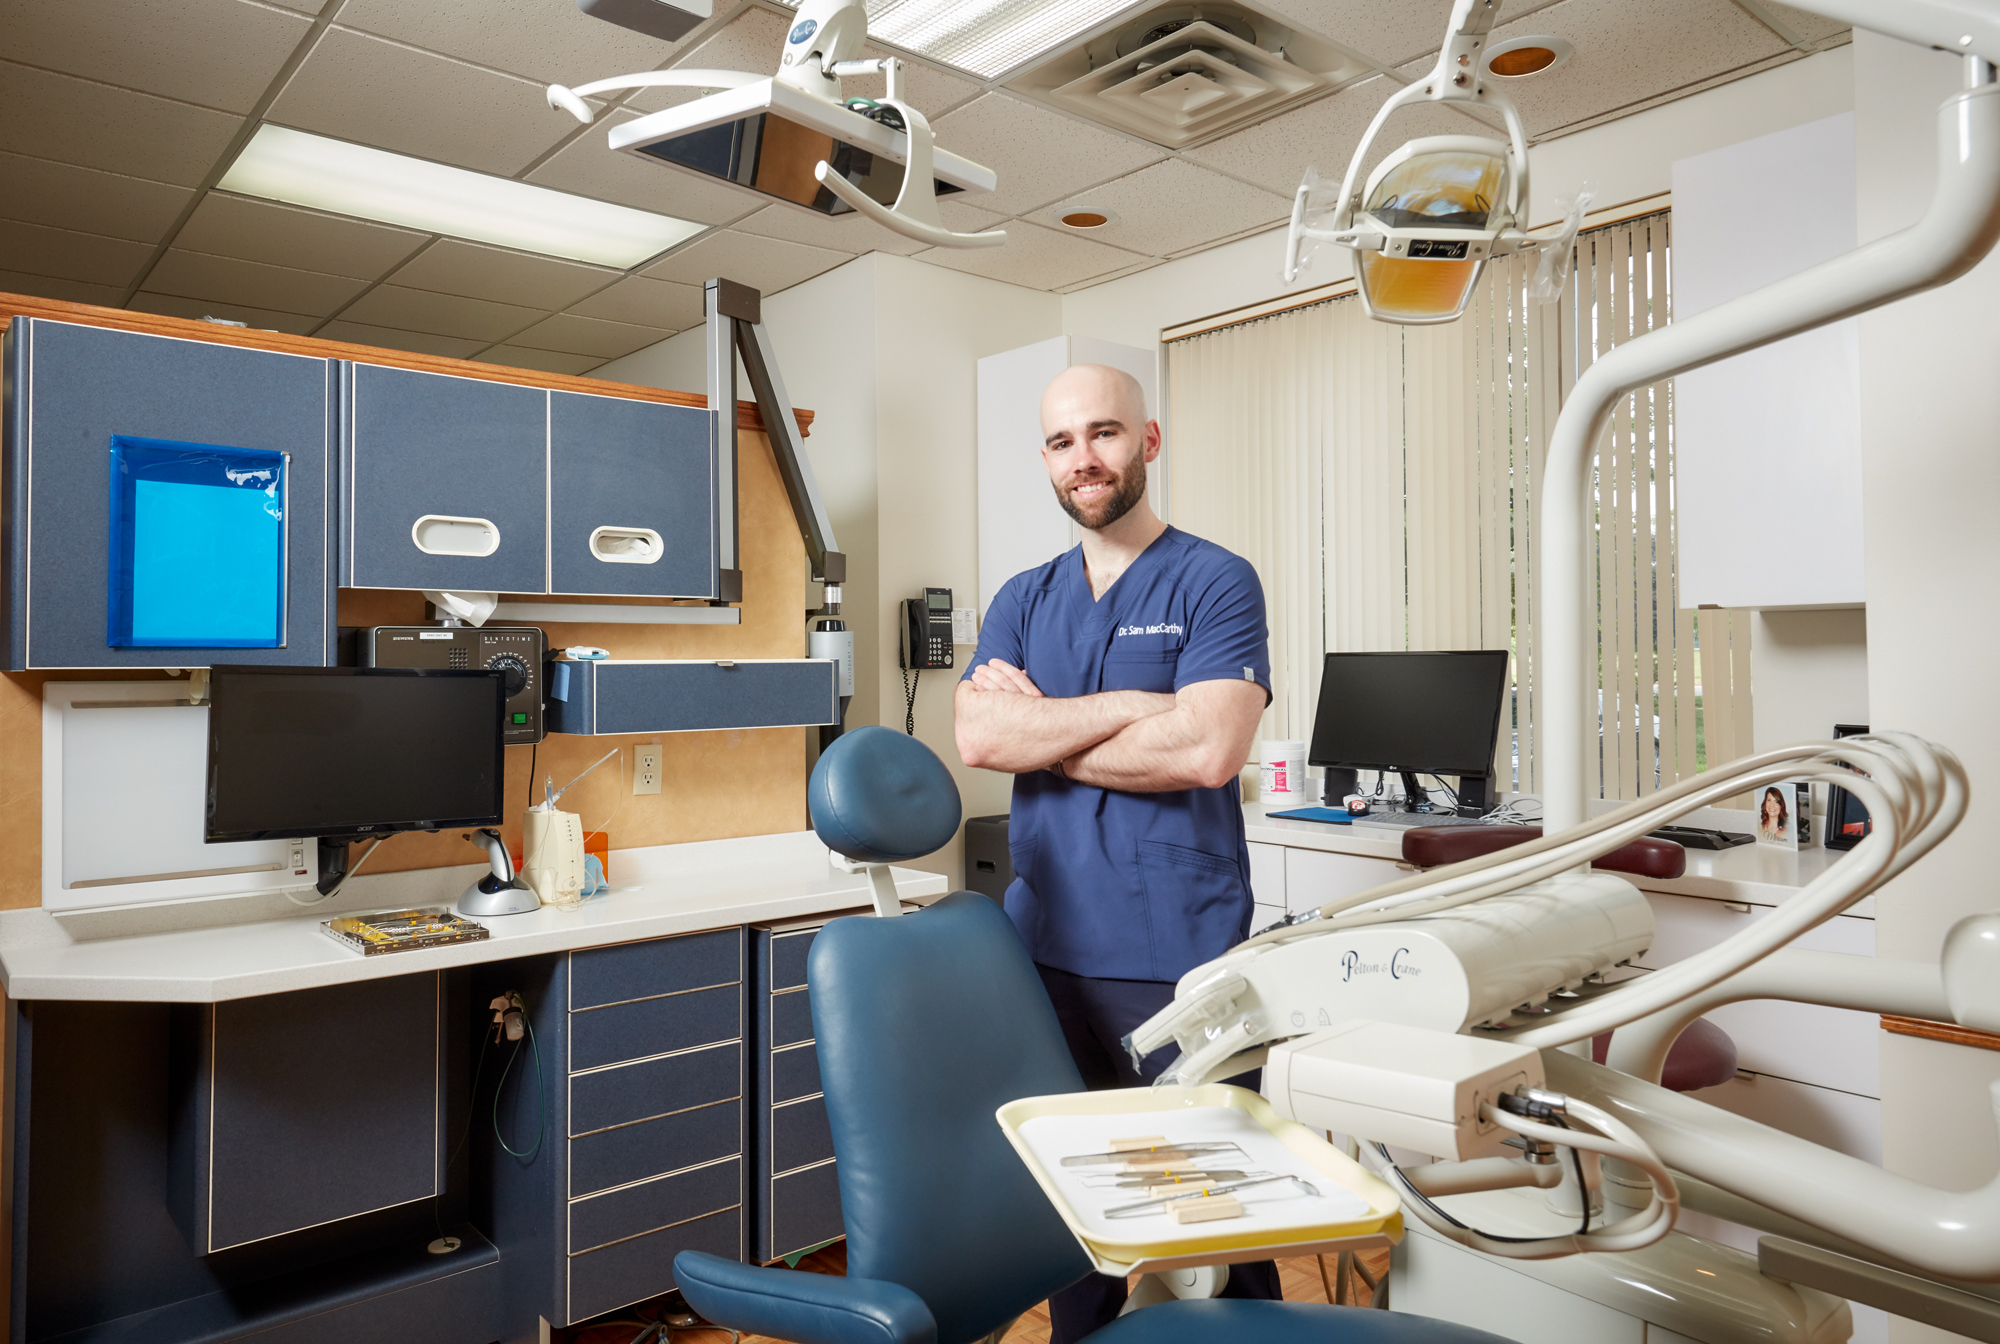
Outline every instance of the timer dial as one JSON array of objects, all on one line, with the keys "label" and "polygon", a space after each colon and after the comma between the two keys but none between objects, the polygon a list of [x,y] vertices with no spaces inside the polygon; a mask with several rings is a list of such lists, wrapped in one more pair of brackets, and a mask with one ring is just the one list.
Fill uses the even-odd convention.
[{"label": "timer dial", "polygon": [[509,652],[490,657],[485,664],[487,669],[501,672],[505,697],[510,699],[519,694],[528,684],[529,672],[527,664],[520,656]]}]

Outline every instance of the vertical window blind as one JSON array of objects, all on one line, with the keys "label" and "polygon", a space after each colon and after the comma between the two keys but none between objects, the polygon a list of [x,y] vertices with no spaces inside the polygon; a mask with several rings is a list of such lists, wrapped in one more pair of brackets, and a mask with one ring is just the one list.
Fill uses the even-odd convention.
[{"label": "vertical window blind", "polygon": [[[1670,217],[1664,211],[1579,234],[1570,282],[1554,304],[1527,299],[1533,256],[1491,262],[1464,319],[1444,326],[1402,327],[1370,321],[1352,295],[1187,336],[1167,345],[1174,450],[1169,463],[1176,524],[1246,556],[1261,574],[1270,608],[1274,693],[1262,736],[1309,738],[1324,653],[1331,651],[1509,649],[1511,705],[1496,749],[1496,781],[1523,792],[1537,792],[1538,659],[1535,525],[1548,437],[1563,398],[1594,358],[1670,319]],[[1751,749],[1747,613],[1685,610],[1677,601],[1672,386],[1668,381],[1627,397],[1599,449],[1595,469],[1601,796],[1635,798]]]}]

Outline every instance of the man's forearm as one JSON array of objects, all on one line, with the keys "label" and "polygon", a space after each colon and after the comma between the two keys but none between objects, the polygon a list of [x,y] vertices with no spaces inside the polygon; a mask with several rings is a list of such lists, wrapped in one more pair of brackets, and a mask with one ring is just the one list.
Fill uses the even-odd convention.
[{"label": "man's forearm", "polygon": [[1218,681],[1192,685],[1178,695],[1174,712],[1140,719],[1064,761],[1065,772],[1077,781],[1122,792],[1145,793],[1222,787],[1235,777],[1247,760],[1264,703],[1262,688],[1253,683]]},{"label": "man's forearm", "polygon": [[1138,721],[1172,711],[1177,703],[1172,695],[1133,691],[1116,691],[1071,698],[1059,698],[984,691],[962,682],[956,691],[955,728],[959,751],[966,765],[1012,773],[1022,773],[1043,768],[1096,744]]}]

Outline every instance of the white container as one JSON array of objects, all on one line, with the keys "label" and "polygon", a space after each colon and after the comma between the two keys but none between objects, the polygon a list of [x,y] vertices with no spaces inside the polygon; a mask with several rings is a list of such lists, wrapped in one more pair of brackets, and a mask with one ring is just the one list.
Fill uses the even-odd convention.
[{"label": "white container", "polygon": [[1263,740],[1260,745],[1260,762],[1259,801],[1301,805],[1307,803],[1306,742],[1299,740]]}]

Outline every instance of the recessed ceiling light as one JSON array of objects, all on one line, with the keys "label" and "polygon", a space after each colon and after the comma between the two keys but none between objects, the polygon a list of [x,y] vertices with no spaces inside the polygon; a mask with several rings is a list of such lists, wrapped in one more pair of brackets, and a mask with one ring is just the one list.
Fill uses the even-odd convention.
[{"label": "recessed ceiling light", "polygon": [[1533,35],[1514,38],[1490,47],[1486,53],[1485,66],[1489,74],[1500,78],[1517,79],[1546,72],[1563,64],[1573,53],[1573,46],[1564,39],[1545,35]]},{"label": "recessed ceiling light", "polygon": [[1071,229],[1081,231],[1092,231],[1103,227],[1118,219],[1115,212],[1103,207],[1091,207],[1066,211],[1058,215],[1058,222]]},{"label": "recessed ceiling light", "polygon": [[524,251],[627,269],[707,229],[705,225],[268,124],[261,126],[217,186],[223,190]]}]

